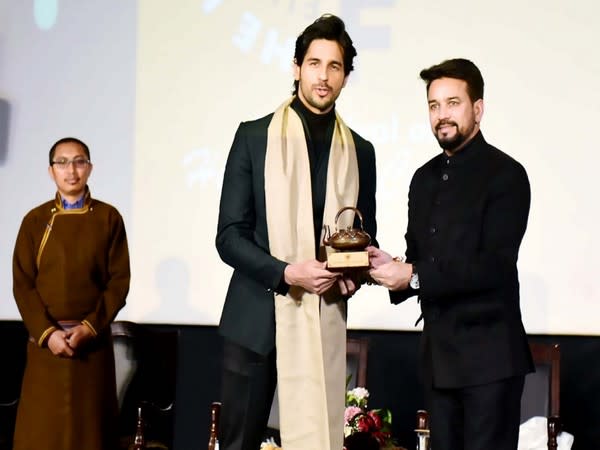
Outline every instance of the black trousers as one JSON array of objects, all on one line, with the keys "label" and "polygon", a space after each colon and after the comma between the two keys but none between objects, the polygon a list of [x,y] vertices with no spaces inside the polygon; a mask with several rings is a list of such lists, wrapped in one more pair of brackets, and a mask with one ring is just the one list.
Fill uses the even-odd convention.
[{"label": "black trousers", "polygon": [[275,349],[267,356],[260,355],[226,339],[223,344],[222,390],[221,397],[222,405],[220,419],[219,440],[220,450],[258,450],[262,441],[266,430],[277,379]]},{"label": "black trousers", "polygon": [[433,450],[517,450],[520,419],[520,403],[524,382],[524,375],[482,385],[453,389],[426,388],[426,397],[427,407],[430,414],[431,446]]}]

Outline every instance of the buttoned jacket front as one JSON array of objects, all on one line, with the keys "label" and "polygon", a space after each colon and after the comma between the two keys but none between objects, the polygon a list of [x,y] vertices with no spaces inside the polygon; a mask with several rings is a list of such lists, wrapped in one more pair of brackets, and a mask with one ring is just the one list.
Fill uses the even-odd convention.
[{"label": "buttoned jacket front", "polygon": [[[476,385],[526,373],[532,371],[532,363],[525,332],[521,319],[517,262],[520,245],[526,229],[530,204],[530,189],[527,175],[521,164],[487,143],[480,131],[467,146],[451,157],[441,153],[416,171],[410,185],[408,226],[406,236],[407,260],[416,264],[420,280],[419,298],[424,322],[421,350],[423,371],[426,378],[432,380],[435,387],[452,388]],[[410,289],[391,293],[392,302],[398,303],[418,293]]]}]

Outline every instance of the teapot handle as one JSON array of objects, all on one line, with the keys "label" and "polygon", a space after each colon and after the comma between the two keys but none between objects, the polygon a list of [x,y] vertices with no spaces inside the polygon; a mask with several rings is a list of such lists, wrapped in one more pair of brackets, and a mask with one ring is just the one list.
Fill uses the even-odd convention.
[{"label": "teapot handle", "polygon": [[341,208],[336,215],[335,218],[336,229],[340,229],[337,226],[338,219],[342,212],[346,211],[347,210],[352,210],[358,215],[360,222],[360,227],[364,232],[363,223],[363,218],[361,212],[355,207],[351,206],[347,206],[342,208]]}]

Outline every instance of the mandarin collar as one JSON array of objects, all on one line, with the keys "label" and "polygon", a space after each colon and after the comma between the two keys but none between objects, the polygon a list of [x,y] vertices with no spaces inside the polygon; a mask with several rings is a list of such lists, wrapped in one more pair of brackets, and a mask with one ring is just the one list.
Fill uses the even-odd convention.
[{"label": "mandarin collar", "polygon": [[[82,209],[89,206],[91,202],[91,194],[88,186],[86,185],[84,193],[82,197],[79,201],[83,200],[82,207],[76,209]],[[65,210],[63,204],[63,200],[61,194],[57,191],[55,196],[55,200],[54,205],[58,210]]]},{"label": "mandarin collar", "polygon": [[449,157],[443,150],[442,152],[440,162],[442,166],[456,166],[465,164],[477,157],[480,154],[486,143],[486,142],[480,129],[476,134],[463,148],[453,155]]}]

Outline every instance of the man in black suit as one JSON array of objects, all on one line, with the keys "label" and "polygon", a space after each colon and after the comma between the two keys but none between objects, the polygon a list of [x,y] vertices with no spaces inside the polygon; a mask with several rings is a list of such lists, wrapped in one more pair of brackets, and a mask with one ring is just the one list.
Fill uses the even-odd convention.
[{"label": "man in black suit", "polygon": [[[274,112],[260,119],[240,124],[227,160],[221,196],[216,245],[222,260],[234,268],[218,329],[224,340],[220,445],[222,450],[257,450],[263,437],[278,376],[282,441],[286,450],[313,448],[341,448],[345,383],[345,365],[331,388],[326,382],[308,385],[313,378],[328,378],[334,360],[345,362],[345,302],[360,285],[355,277],[327,270],[322,241],[323,224],[331,225],[338,207],[355,206],[362,212],[365,230],[375,239],[375,158],[373,146],[345,125],[335,111],[335,103],[352,69],[356,51],[341,19],[326,14],[307,27],[296,41],[294,60],[294,95]],[[314,316],[321,320],[331,310],[338,327],[314,325]],[[332,354],[320,342],[332,331],[335,343]],[[306,366],[317,365],[315,372],[306,375]],[[328,405],[321,404],[325,391]],[[349,226],[355,222],[350,214]]]},{"label": "man in black suit", "polygon": [[432,449],[438,450],[513,450],[517,448],[521,397],[525,375],[534,369],[520,313],[517,261],[519,248],[526,228],[530,204],[530,189],[526,171],[518,162],[485,141],[479,127],[483,112],[483,79],[479,70],[472,62],[464,59],[452,59],[421,71],[420,76],[426,83],[431,128],[443,151],[416,171],[410,186],[405,262],[377,249],[369,249],[373,267],[370,273],[375,280],[389,289],[392,302],[398,303],[418,294],[424,323],[421,345],[422,364],[427,405],[430,415]]}]

